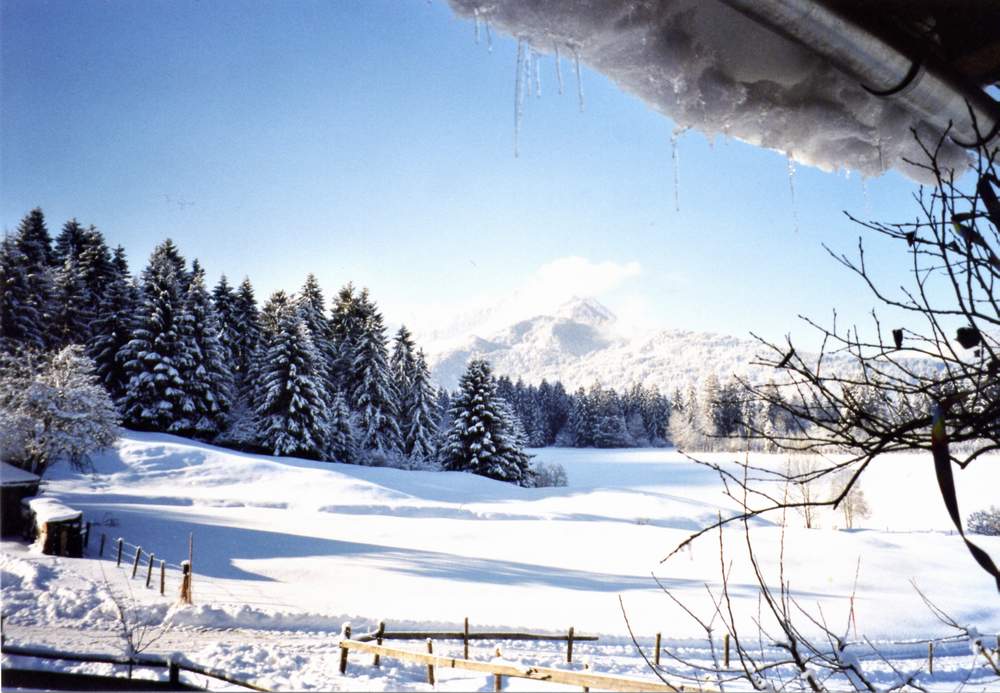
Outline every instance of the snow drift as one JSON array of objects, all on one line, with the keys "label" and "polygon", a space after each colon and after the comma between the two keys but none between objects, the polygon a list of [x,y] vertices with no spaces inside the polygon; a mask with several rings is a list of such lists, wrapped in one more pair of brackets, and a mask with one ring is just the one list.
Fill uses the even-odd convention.
[{"label": "snow drift", "polygon": [[[720,134],[785,153],[796,161],[828,171],[845,168],[873,177],[893,168],[918,181],[927,175],[904,161],[924,159],[910,128],[935,142],[939,134],[927,123],[892,100],[870,95],[862,86],[802,46],[759,25],[717,0],[665,0],[661,2],[610,0],[583,3],[572,0],[535,1],[529,0],[448,0],[458,15],[489,23],[528,45],[536,53],[556,53],[582,61],[673,120],[680,129],[694,128],[711,139]],[[941,153],[940,164],[962,170],[968,165],[967,153],[949,141]]]}]

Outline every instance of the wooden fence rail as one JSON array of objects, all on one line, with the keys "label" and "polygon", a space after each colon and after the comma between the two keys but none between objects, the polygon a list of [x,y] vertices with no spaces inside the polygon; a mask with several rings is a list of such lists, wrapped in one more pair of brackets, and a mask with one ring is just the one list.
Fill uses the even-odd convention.
[{"label": "wooden fence rail", "polygon": [[354,651],[431,666],[480,672],[498,677],[504,676],[619,692],[631,692],[680,693],[697,690],[703,693],[713,693],[710,689],[681,685],[673,685],[659,681],[633,679],[600,674],[543,667],[525,667],[513,663],[476,661],[382,646],[358,640],[342,639],[340,645],[342,652],[342,662],[346,662],[347,652]]},{"label": "wooden fence rail", "polygon": [[[386,630],[382,633],[374,632],[357,636],[354,640],[362,642],[370,642],[380,638],[386,640],[424,640],[428,638],[435,640],[493,640],[533,641],[543,641],[566,642],[571,638],[568,634],[550,634],[519,632],[479,632],[471,631],[467,634],[462,631],[390,631]],[[586,641],[599,641],[599,636],[574,634],[571,639],[575,642]]]},{"label": "wooden fence rail", "polygon": [[223,672],[191,663],[179,663],[168,658],[142,654],[129,658],[110,655],[69,653],[41,648],[22,647],[3,644],[0,648],[0,654],[43,659],[95,663],[104,663],[122,666],[157,668],[168,668],[169,683],[179,683],[179,672],[185,671],[223,681],[227,683],[263,693],[269,693],[270,689],[262,687],[254,683],[234,678]]}]

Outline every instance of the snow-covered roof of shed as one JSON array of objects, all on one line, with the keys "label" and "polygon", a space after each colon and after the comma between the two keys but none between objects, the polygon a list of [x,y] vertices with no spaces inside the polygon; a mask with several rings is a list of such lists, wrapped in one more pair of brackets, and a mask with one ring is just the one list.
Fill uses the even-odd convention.
[{"label": "snow-covered roof of shed", "polygon": [[34,514],[37,524],[44,524],[52,522],[60,522],[78,519],[82,517],[82,511],[72,509],[54,498],[43,496],[24,498],[21,504],[26,504]]},{"label": "snow-covered roof of shed", "polygon": [[38,483],[41,479],[36,475],[14,466],[6,462],[0,462],[0,485],[6,486],[19,485],[26,485]]},{"label": "snow-covered roof of shed", "polygon": [[[712,139],[719,134],[782,152],[801,163],[825,170],[850,169],[872,177],[894,168],[917,181],[928,176],[904,160],[924,160],[911,128],[935,141],[941,131],[897,100],[872,95],[858,82],[802,44],[773,31],[718,0],[594,0],[586,3],[573,0],[449,0],[456,14],[489,24],[529,44],[535,53],[561,52],[564,57],[575,57],[672,119],[681,128],[694,128]],[[939,156],[940,165],[962,171],[969,164],[965,149],[947,140]]]}]

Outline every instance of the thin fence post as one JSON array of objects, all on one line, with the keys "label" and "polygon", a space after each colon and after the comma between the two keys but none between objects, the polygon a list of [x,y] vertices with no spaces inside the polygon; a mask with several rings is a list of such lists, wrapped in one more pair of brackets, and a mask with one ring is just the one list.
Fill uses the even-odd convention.
[{"label": "thin fence post", "polygon": [[182,575],[180,595],[180,601],[185,604],[192,604],[191,587],[191,567],[189,562],[183,561],[181,565],[182,569]]},{"label": "thin fence post", "polygon": [[[590,668],[590,662],[585,662],[584,665],[584,670],[589,672]],[[588,693],[591,691],[590,690],[589,686],[583,686],[583,693]]]},{"label": "thin fence post", "polygon": [[119,537],[117,540],[117,556],[116,564],[119,568],[122,560],[123,548],[123,538]]},{"label": "thin fence post", "polygon": [[85,527],[84,544],[84,548],[89,548],[89,540],[91,529],[91,522],[87,520]]},{"label": "thin fence post", "polygon": [[[435,682],[434,665],[430,663],[427,666],[427,680],[429,685],[434,686]],[[433,654],[433,646],[431,638],[427,638],[426,642],[427,646],[427,650],[428,654]]]},{"label": "thin fence post", "polygon": [[464,621],[463,642],[464,640],[463,658],[467,660],[469,659],[469,621],[468,617],[465,617]]},{"label": "thin fence post", "polygon": [[165,596],[165,561],[161,559],[160,564],[160,592],[161,596]]},{"label": "thin fence post", "polygon": [[568,631],[567,646],[567,652],[566,663],[572,663],[573,647],[574,631],[574,627],[571,626]]},{"label": "thin fence post", "polygon": [[150,553],[149,557],[145,587],[148,589],[151,585],[151,581],[154,562],[155,554]]},{"label": "thin fence post", "polygon": [[934,653],[934,643],[929,641],[928,646],[928,673],[933,675]]},{"label": "thin fence post", "polygon": [[724,667],[727,668],[730,666],[730,633],[725,633],[723,638],[724,652]]},{"label": "thin fence post", "polygon": [[138,566],[141,556],[142,551],[140,546],[137,546],[132,568],[131,578],[134,579],[137,574]]},{"label": "thin fence post", "polygon": [[105,545],[106,539],[106,534],[102,532],[101,536],[98,555],[99,558],[103,557],[103,553]]},{"label": "thin fence post", "polygon": [[[502,681],[502,676],[499,674],[494,674],[494,689],[495,693],[499,693],[502,689],[503,684]],[[495,656],[497,659],[501,658],[501,651],[499,647],[496,647],[495,652]]]},{"label": "thin fence post", "polygon": [[343,644],[343,640],[349,639],[351,635],[351,627],[349,624],[345,624],[342,631],[343,635],[342,637],[339,669],[341,676],[346,674],[348,659],[348,648]]},{"label": "thin fence post", "polygon": [[661,638],[661,633],[657,631],[655,638],[655,645],[654,662],[655,666],[660,666]]},{"label": "thin fence post", "polygon": [[[380,619],[376,633],[376,644],[380,647],[383,643],[383,637],[385,630],[385,621]],[[375,652],[373,659],[373,666],[378,667],[380,666],[380,654]]]},{"label": "thin fence post", "polygon": [[169,664],[169,683],[175,686],[180,683],[179,674],[179,667],[177,663],[171,661]]}]

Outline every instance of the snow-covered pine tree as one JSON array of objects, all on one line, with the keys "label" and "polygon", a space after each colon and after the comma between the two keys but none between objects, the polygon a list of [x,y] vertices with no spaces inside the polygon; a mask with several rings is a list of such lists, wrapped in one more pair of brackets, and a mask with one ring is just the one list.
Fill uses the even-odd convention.
[{"label": "snow-covered pine tree", "polygon": [[190,279],[185,298],[183,312],[179,322],[191,356],[181,374],[184,381],[187,395],[183,416],[172,424],[171,431],[205,440],[212,440],[221,431],[232,400],[232,373],[219,338],[219,323],[205,285],[203,269],[196,259],[192,264]]},{"label": "snow-covered pine tree", "polygon": [[374,309],[363,325],[355,347],[352,368],[352,381],[356,383],[352,393],[352,407],[356,415],[360,437],[359,445],[362,449],[386,453],[400,452],[402,448],[402,436],[399,428],[397,407],[398,396],[389,370],[387,350],[382,316]]},{"label": "snow-covered pine tree", "polygon": [[120,353],[129,381],[122,403],[123,414],[128,425],[143,430],[166,431],[183,416],[187,398],[186,385],[181,374],[189,370],[190,349],[179,319],[184,310],[184,298],[187,282],[186,272],[179,276],[176,258],[181,256],[170,239],[155,248],[142,275],[142,296],[132,333],[133,337]]},{"label": "snow-covered pine tree", "polygon": [[77,260],[82,281],[86,289],[90,306],[90,311],[93,315],[97,315],[104,297],[104,293],[115,272],[111,252],[106,243],[102,233],[92,225],[84,231]]},{"label": "snow-covered pine tree", "polygon": [[73,217],[65,223],[60,232],[56,237],[50,258],[50,264],[55,267],[62,267],[69,258],[79,258],[84,245],[85,228]]},{"label": "snow-covered pine tree", "polygon": [[59,348],[71,344],[84,344],[89,339],[90,324],[94,317],[92,299],[84,283],[77,258],[71,255],[56,271],[53,288],[52,317],[50,323],[50,342]]},{"label": "snow-covered pine tree", "polygon": [[266,331],[260,349],[258,380],[254,382],[254,403],[260,444],[274,455],[287,456],[292,455],[323,460],[328,449],[327,434],[329,415],[322,393],[324,383],[310,333],[296,311],[282,308],[282,300],[275,303],[272,295],[273,312],[278,318],[274,328]]},{"label": "snow-covered pine tree", "polygon": [[[336,359],[336,353],[333,342],[330,324],[326,316],[326,303],[320,286],[315,276],[310,273],[295,299],[295,307],[307,328],[312,335],[314,346],[321,361],[321,369],[325,383],[331,385],[334,381],[330,372]],[[333,397],[328,395],[327,400],[328,406],[332,406]],[[329,390],[324,387],[324,393]]]},{"label": "snow-covered pine tree", "polygon": [[233,345],[233,368],[236,385],[241,392],[246,388],[247,376],[252,367],[255,353],[261,338],[261,329],[260,314],[257,307],[254,291],[249,278],[244,278],[237,290],[234,305],[232,327],[235,334]]},{"label": "snow-covered pine tree", "polygon": [[460,380],[459,391],[453,399],[451,408],[452,424],[440,455],[445,470],[467,471],[491,478],[525,484],[530,481],[529,458],[517,444],[515,432],[505,412],[504,404],[497,395],[495,382],[489,364],[484,360],[473,359]]},{"label": "snow-covered pine tree", "polygon": [[604,448],[624,447],[630,444],[625,420],[618,394],[612,389],[604,389],[595,383],[589,394],[589,399],[594,409],[594,427],[592,433],[592,443],[595,447]]},{"label": "snow-covered pine tree", "polygon": [[115,250],[111,263],[112,275],[103,293],[103,299],[98,310],[98,316],[91,324],[91,339],[88,345],[88,352],[95,365],[95,374],[99,382],[107,389],[113,400],[118,401],[124,395],[128,377],[119,354],[132,337],[133,318],[139,303],[139,298],[130,275],[124,249],[119,245]]},{"label": "snow-covered pine tree", "polygon": [[0,348],[8,352],[22,347],[42,349],[49,345],[48,331],[52,308],[51,241],[41,209],[36,208],[23,218],[13,236],[5,237],[0,248],[0,330]]},{"label": "snow-covered pine tree", "polygon": [[219,341],[231,370],[235,370],[235,355],[237,351],[238,332],[236,326],[236,294],[223,273],[212,292],[212,300],[219,325]]},{"label": "snow-covered pine tree", "polygon": [[429,460],[436,454],[435,441],[437,432],[436,419],[432,412],[435,404],[435,392],[430,380],[430,372],[423,351],[419,350],[414,358],[413,374],[409,384],[409,394],[404,398],[408,409],[405,417],[406,425],[404,432],[404,451],[406,455],[422,460]]},{"label": "snow-covered pine tree", "polygon": [[594,447],[594,436],[597,423],[597,417],[596,404],[584,388],[580,387],[571,398],[571,405],[567,425],[569,432],[569,444],[574,447]]},{"label": "snow-covered pine tree", "polygon": [[[410,415],[413,404],[411,400],[413,396],[413,382],[416,375],[416,368],[415,345],[411,334],[405,325],[401,325],[393,341],[393,348],[389,363],[391,375],[394,385],[394,389],[398,398],[396,404],[399,428],[405,439],[411,426]],[[404,451],[406,447],[404,439]]]},{"label": "snow-covered pine tree", "polygon": [[332,400],[332,405],[329,412],[328,443],[329,454],[334,461],[345,463],[355,463],[357,436],[351,412],[343,393],[337,391]]},{"label": "snow-covered pine tree", "polygon": [[348,394],[349,403],[353,406],[352,395],[359,383],[354,367],[356,350],[366,322],[377,312],[374,304],[370,301],[367,288],[355,295],[353,285],[349,283],[339,291],[334,303],[330,319],[331,335],[335,354],[331,371],[332,385]]}]

